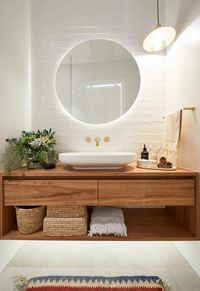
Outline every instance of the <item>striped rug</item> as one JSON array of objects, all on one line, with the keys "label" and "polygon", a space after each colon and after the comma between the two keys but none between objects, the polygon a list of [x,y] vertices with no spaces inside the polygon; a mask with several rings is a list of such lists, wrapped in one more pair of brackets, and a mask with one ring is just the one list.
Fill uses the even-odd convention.
[{"label": "striped rug", "polygon": [[124,291],[167,291],[171,290],[159,277],[155,276],[121,276],[117,277],[87,276],[42,276],[29,279],[27,288],[22,289],[28,291]]}]

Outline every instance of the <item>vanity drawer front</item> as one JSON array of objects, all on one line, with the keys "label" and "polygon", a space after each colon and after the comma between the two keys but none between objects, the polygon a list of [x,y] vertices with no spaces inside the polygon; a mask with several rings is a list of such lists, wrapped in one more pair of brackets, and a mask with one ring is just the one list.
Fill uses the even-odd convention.
[{"label": "vanity drawer front", "polygon": [[195,183],[194,179],[140,179],[136,180],[99,180],[99,205],[106,205],[115,206],[119,205],[123,206],[138,205],[155,205],[161,206],[168,205],[195,205]]},{"label": "vanity drawer front", "polygon": [[58,204],[67,205],[97,205],[97,180],[89,180],[85,181],[81,180],[16,180],[11,182],[7,181],[4,184],[4,205],[60,205]]}]

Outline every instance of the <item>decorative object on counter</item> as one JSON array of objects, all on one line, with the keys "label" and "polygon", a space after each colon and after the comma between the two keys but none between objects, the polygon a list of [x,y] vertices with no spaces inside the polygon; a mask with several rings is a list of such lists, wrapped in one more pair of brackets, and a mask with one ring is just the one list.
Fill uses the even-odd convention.
[{"label": "decorative object on counter", "polygon": [[89,236],[98,235],[109,235],[114,234],[115,236],[119,236],[124,237],[122,236],[127,236],[127,228],[124,222],[124,215],[122,210],[118,208],[110,207],[100,207],[98,206],[93,208],[93,210],[91,218]]},{"label": "decorative object on counter", "polygon": [[157,160],[149,160],[141,159],[137,159],[137,167],[144,168],[148,168],[152,169],[153,168],[157,168]]},{"label": "decorative object on counter", "polygon": [[169,162],[173,164],[175,167],[176,165],[177,155],[177,151],[176,147],[170,147],[169,145],[165,145],[162,151],[162,156],[161,154],[160,159],[163,155],[166,159],[168,163]]},{"label": "decorative object on counter", "polygon": [[46,210],[44,206],[17,206],[15,207],[16,213],[17,224],[19,232],[23,233],[24,234],[30,234],[38,231],[42,228],[43,222],[43,220],[45,216],[45,212]]},{"label": "decorative object on counter", "polygon": [[15,138],[5,139],[8,143],[7,153],[8,159],[5,165],[4,169],[7,176],[10,176],[12,170],[20,167],[23,168],[36,168],[41,167],[45,164],[46,167],[50,163],[56,163],[58,159],[58,155],[55,149],[56,141],[54,137],[55,132],[51,129],[47,130],[45,129],[41,131],[40,130],[28,132],[24,130],[19,138]]},{"label": "decorative object on counter", "polygon": [[43,231],[44,235],[51,236],[83,236],[87,235],[87,207],[83,206],[47,206],[47,215],[44,219],[43,224]]},{"label": "decorative object on counter", "polygon": [[161,149],[161,146],[156,149],[153,149],[151,145],[149,145],[150,155],[149,155],[151,160],[157,160],[158,159],[158,155]]},{"label": "decorative object on counter", "polygon": [[164,156],[160,158],[160,164],[164,166],[167,162],[166,156],[165,158]]},{"label": "decorative object on counter", "polygon": [[156,168],[157,166],[157,160],[149,160],[148,163],[149,161],[148,167],[151,168]]},{"label": "decorative object on counter", "polygon": [[106,291],[119,290],[124,291],[128,290],[141,291],[172,291],[169,285],[165,283],[162,279],[157,276],[148,276],[142,275],[138,276],[119,276],[115,277],[97,276],[69,276],[61,275],[63,276],[55,275],[43,276],[35,277],[28,279],[27,277],[20,275],[22,276],[15,277],[15,286],[18,291],[32,291],[37,290],[46,291],[50,290],[61,291],[73,291],[77,290],[88,291],[102,290]]},{"label": "decorative object on counter", "polygon": [[153,170],[166,170],[173,171],[177,169],[175,168],[171,162],[167,161],[167,159],[163,156],[162,158],[161,156],[159,163],[157,163],[157,160],[150,160],[138,159],[137,162],[137,167],[139,168]]},{"label": "decorative object on counter", "polygon": [[50,162],[47,162],[43,163],[43,168],[46,169],[54,169],[56,165],[55,163]]},{"label": "decorative object on counter", "polygon": [[141,153],[141,159],[145,159],[148,160],[149,158],[149,154],[147,150],[146,146],[144,143],[143,151]]},{"label": "decorative object on counter", "polygon": [[162,156],[160,159],[160,160],[157,166],[159,167],[157,168],[173,168],[173,164],[171,162],[167,161],[166,157]]},{"label": "decorative object on counter", "polygon": [[145,159],[137,159],[137,166],[140,167],[148,168],[149,164],[149,161]]}]

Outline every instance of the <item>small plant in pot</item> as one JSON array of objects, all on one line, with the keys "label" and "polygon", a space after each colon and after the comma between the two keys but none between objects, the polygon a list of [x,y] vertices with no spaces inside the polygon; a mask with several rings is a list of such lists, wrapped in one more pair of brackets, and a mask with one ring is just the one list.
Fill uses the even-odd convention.
[{"label": "small plant in pot", "polygon": [[54,168],[56,163],[58,159],[58,155],[55,149],[56,141],[54,137],[55,133],[51,129],[47,130],[45,129],[42,131],[39,130],[35,131],[22,131],[20,138],[10,138],[5,140],[8,142],[7,155],[7,160],[4,169],[7,176],[10,176],[13,169],[20,168],[37,168],[41,167],[48,168]]}]

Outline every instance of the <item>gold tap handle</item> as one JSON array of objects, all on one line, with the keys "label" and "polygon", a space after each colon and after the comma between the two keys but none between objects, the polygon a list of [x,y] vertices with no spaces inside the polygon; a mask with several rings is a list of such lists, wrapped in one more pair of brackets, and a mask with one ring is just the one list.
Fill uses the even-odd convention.
[{"label": "gold tap handle", "polygon": [[110,137],[109,136],[105,136],[103,140],[104,140],[105,143],[109,143],[110,141]]},{"label": "gold tap handle", "polygon": [[95,137],[96,146],[99,146],[100,141],[100,137]]},{"label": "gold tap handle", "polygon": [[91,137],[87,136],[85,139],[86,144],[87,143],[91,143],[92,139]]}]

